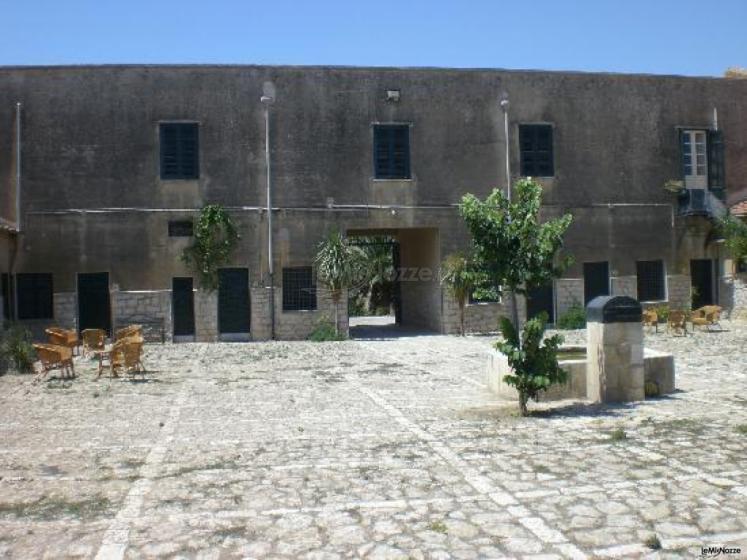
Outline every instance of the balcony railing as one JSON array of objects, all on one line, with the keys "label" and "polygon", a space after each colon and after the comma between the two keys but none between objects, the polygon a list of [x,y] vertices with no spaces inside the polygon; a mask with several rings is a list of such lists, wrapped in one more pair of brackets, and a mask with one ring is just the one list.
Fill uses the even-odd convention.
[{"label": "balcony railing", "polygon": [[726,207],[722,201],[723,194],[723,190],[714,190],[694,188],[686,188],[681,191],[678,198],[678,211],[681,216],[701,216],[709,218],[722,218],[727,212]]}]

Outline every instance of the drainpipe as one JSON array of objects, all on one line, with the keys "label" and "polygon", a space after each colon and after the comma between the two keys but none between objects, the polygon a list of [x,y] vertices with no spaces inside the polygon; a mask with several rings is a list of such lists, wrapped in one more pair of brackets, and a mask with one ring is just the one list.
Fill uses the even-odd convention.
[{"label": "drainpipe", "polygon": [[[509,127],[508,117],[509,107],[509,102],[508,93],[504,91],[501,95],[500,102],[500,106],[504,115],[505,158],[505,171],[506,175],[507,197],[510,204],[511,201],[511,186],[510,163],[510,150]],[[518,302],[516,293],[512,291],[510,296],[512,312],[512,322],[517,331],[520,332],[520,328],[518,310]],[[521,345],[521,338],[519,336]]]},{"label": "drainpipe", "polygon": [[16,174],[15,195],[16,231],[14,237],[13,250],[9,265],[9,281],[12,291],[13,304],[10,316],[14,320],[18,321],[18,285],[16,275],[16,267],[17,259],[20,248],[20,237],[22,224],[21,215],[21,188],[22,170],[21,166],[22,156],[22,140],[21,121],[22,103],[17,101],[16,106]]},{"label": "drainpipe", "polygon": [[500,106],[504,115],[504,127],[505,149],[505,167],[507,191],[507,197],[510,203],[511,199],[511,186],[510,163],[510,152],[509,129],[509,120],[508,116],[509,104],[508,93],[503,91],[500,101]]},{"label": "drainpipe", "polygon": [[16,189],[16,198],[15,202],[16,208],[16,227],[17,233],[21,233],[21,203],[20,199],[21,191],[21,143],[22,139],[21,132],[21,114],[22,106],[21,102],[17,102],[16,107]]},{"label": "drainpipe", "polygon": [[265,152],[266,174],[266,196],[268,231],[268,269],[270,289],[270,308],[271,330],[271,339],[275,339],[275,308],[274,285],[274,271],[272,209],[270,142],[270,116],[269,111],[270,105],[274,102],[274,98],[263,94],[260,100],[264,106],[265,128]]}]

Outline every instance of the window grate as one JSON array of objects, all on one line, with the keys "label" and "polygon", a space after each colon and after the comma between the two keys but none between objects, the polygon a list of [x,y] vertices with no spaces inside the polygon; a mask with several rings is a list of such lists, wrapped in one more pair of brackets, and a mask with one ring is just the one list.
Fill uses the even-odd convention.
[{"label": "window grate", "polygon": [[303,267],[283,268],[283,284],[282,288],[283,298],[283,311],[313,310],[317,309],[316,285],[312,267],[307,266]]},{"label": "window grate", "polygon": [[193,230],[193,222],[190,220],[181,220],[177,221],[168,221],[168,233],[169,237],[191,237],[194,235]]},{"label": "window grate", "polygon": [[521,168],[521,175],[527,177],[550,177],[554,175],[553,151],[553,130],[551,125],[519,125],[519,133]]},{"label": "window grate", "polygon": [[23,320],[30,319],[49,319],[53,318],[53,293],[52,274],[38,273],[24,273],[16,275],[17,287],[18,309],[18,318]]},{"label": "window grate", "polygon": [[661,301],[666,299],[665,290],[665,285],[664,264],[662,260],[655,260],[653,261],[639,261],[636,263],[637,269],[637,283],[638,297],[639,301]]},{"label": "window grate", "polygon": [[374,125],[374,173],[376,179],[411,179],[410,162],[410,144],[409,137],[410,129],[409,125]]},{"label": "window grate", "polygon": [[159,128],[160,134],[160,147],[161,179],[168,180],[174,180],[195,179],[199,178],[199,131],[197,123],[162,123]]}]

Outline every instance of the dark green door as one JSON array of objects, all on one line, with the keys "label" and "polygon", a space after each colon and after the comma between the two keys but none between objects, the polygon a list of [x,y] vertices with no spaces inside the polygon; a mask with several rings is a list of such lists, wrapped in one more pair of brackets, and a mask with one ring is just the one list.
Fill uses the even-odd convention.
[{"label": "dark green door", "polygon": [[527,297],[527,318],[530,319],[536,316],[541,312],[547,313],[549,323],[555,323],[554,312],[554,297],[552,283],[550,285],[529,290]]},{"label": "dark green door", "polygon": [[227,268],[219,270],[218,307],[218,315],[219,333],[224,334],[250,333],[250,313],[248,269],[242,268]]},{"label": "dark green door", "polygon": [[596,297],[610,295],[610,290],[609,265],[607,261],[602,262],[594,262],[584,263],[584,306],[588,305],[589,302]]},{"label": "dark green door", "polygon": [[109,274],[105,273],[82,273],[78,275],[78,305],[79,327],[81,331],[87,329],[103,329],[111,336],[111,313],[109,283]]},{"label": "dark green door", "polygon": [[697,309],[705,305],[712,305],[715,303],[714,276],[714,269],[717,262],[709,259],[698,259],[696,260],[691,260],[690,264],[692,291],[692,308]]},{"label": "dark green door", "polygon": [[193,336],[195,333],[194,308],[193,287],[193,279],[188,277],[173,278],[172,285],[173,336]]}]

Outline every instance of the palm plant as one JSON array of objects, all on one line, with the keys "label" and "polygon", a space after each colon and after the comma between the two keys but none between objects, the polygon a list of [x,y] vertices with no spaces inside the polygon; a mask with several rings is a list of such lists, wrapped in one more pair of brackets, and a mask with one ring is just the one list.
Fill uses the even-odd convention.
[{"label": "palm plant", "polygon": [[447,256],[442,264],[441,271],[441,281],[446,287],[449,292],[456,300],[459,306],[460,314],[460,335],[465,336],[465,307],[468,300],[474,289],[473,277],[469,260],[467,256],[461,253],[454,253]]},{"label": "palm plant", "polygon": [[363,254],[360,248],[350,244],[347,238],[338,230],[333,230],[328,235],[319,245],[315,260],[318,279],[329,291],[334,304],[335,320],[335,332],[339,334],[338,318],[339,314],[339,304],[344,290],[351,287],[360,279],[364,266]]}]

